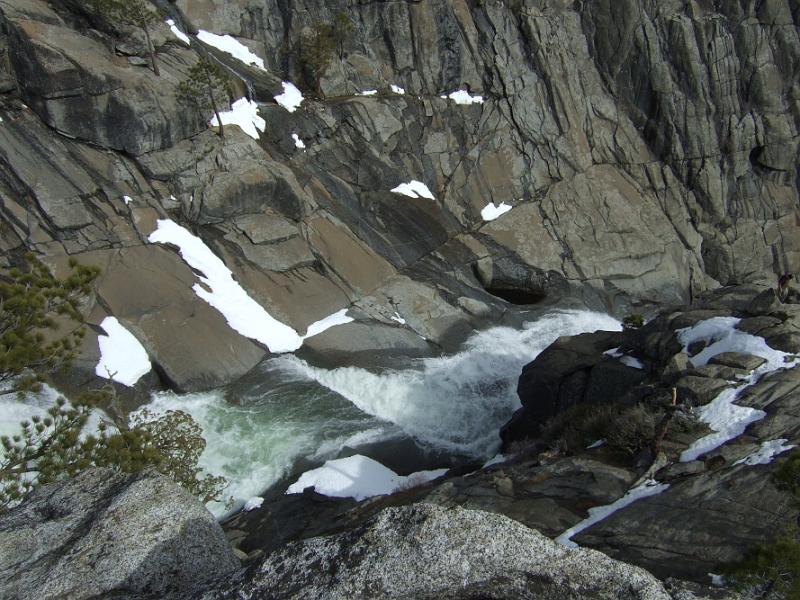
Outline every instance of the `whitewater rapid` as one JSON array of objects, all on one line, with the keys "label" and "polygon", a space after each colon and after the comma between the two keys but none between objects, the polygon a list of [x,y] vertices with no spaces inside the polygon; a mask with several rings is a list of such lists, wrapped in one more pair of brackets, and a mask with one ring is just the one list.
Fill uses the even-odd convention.
[{"label": "whitewater rapid", "polygon": [[[226,477],[230,483],[227,493],[233,496],[235,508],[286,476],[300,459],[311,465],[335,457],[339,449],[408,435],[424,447],[461,457],[481,460],[494,456],[499,446],[498,431],[520,405],[515,386],[523,367],[560,336],[600,330],[620,331],[620,322],[607,315],[588,311],[567,310],[551,312],[520,328],[498,327],[475,333],[454,356],[420,359],[407,368],[375,371],[349,366],[327,369],[313,366],[291,354],[270,359],[260,367],[263,378],[251,388],[232,395],[221,391],[193,394],[156,393],[148,409],[155,412],[180,409],[189,412],[202,425],[207,445],[200,464],[209,471]],[[223,505],[209,505],[218,516],[225,512]]]}]

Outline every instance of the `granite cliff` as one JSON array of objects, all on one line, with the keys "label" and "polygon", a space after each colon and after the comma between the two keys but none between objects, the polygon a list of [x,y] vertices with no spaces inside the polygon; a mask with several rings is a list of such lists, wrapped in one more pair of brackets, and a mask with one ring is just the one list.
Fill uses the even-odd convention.
[{"label": "granite cliff", "polygon": [[[451,346],[473,328],[514,318],[516,305],[575,299],[618,313],[683,300],[721,284],[774,279],[776,273],[797,272],[800,261],[797,161],[800,115],[798,7],[788,0],[713,2],[709,1],[337,2],[262,0],[181,0],[157,5],[182,31],[231,35],[265,61],[262,70],[192,38],[189,46],[160,23],[152,33],[162,74],[150,71],[142,32],[109,21],[86,3],[4,0],[0,5],[2,68],[0,91],[0,243],[6,265],[29,248],[58,268],[69,255],[103,267],[90,322],[112,313],[141,341],[156,366],[160,383],[183,391],[213,387],[237,378],[265,357],[265,347],[240,334],[191,290],[196,275],[171,248],[147,242],[158,219],[171,218],[191,228],[222,258],[244,289],[278,319],[302,333],[309,324],[344,307],[355,320],[306,341],[307,351],[323,356],[424,355]],[[230,125],[223,140],[207,127],[207,117],[181,103],[176,88],[198,56],[207,52],[237,76],[237,94],[255,99],[266,127],[257,140]],[[273,100],[285,80],[303,87],[303,65],[295,48],[302,35],[343,10],[354,29],[321,78],[319,98],[312,94],[291,114]],[[391,194],[390,189],[411,179],[425,182],[436,200]],[[460,89],[484,96],[483,104],[460,105],[441,96]],[[482,221],[481,210],[490,202],[514,207],[495,221]],[[83,350],[88,371],[97,359],[96,342],[89,338]],[[307,147],[295,147],[294,132]]]}]

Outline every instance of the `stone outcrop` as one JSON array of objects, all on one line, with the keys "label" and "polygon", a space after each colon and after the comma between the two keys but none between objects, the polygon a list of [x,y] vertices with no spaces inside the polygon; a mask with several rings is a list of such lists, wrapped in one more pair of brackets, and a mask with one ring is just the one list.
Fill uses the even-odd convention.
[{"label": "stone outcrop", "polygon": [[122,475],[106,469],[91,469],[70,480],[43,486],[21,505],[0,515],[0,596],[10,600],[71,598],[76,600],[102,597],[149,598],[185,598],[206,589],[215,581],[229,578],[237,572],[239,563],[216,520],[192,495],[168,479],[156,474]]},{"label": "stone outcrop", "polygon": [[[0,6],[2,60],[0,66],[0,205],[3,262],[28,248],[50,259],[67,255],[108,265],[103,277],[119,280],[113,258],[145,244],[156,218],[173,218],[194,229],[225,261],[243,287],[275,316],[301,332],[314,321],[350,305],[359,322],[315,344],[317,353],[355,357],[385,352],[395,343],[418,355],[450,347],[472,329],[515,317],[518,305],[578,298],[601,309],[623,312],[633,303],[681,302],[722,283],[765,280],[800,269],[800,238],[797,227],[797,88],[791,78],[800,59],[796,12],[789,1],[709,3],[602,2],[580,5],[542,0],[527,4],[438,0],[380,5],[357,3],[344,10],[354,29],[319,81],[324,98],[309,94],[299,110],[290,114],[272,100],[284,79],[309,87],[296,43],[317,23],[331,21],[336,10],[316,0],[286,4],[269,0],[182,1],[158,4],[190,35],[200,29],[234,36],[265,60],[265,70],[249,67],[193,38],[188,47],[160,22],[151,31],[162,76],[152,73],[141,31],[110,22],[85,3],[5,0]],[[254,345],[231,330],[202,365],[207,377],[192,372],[199,340],[178,319],[142,314],[137,306],[100,302],[102,308],[134,326],[168,386],[197,390],[237,378],[264,349],[246,349],[239,364],[226,355],[230,348]],[[224,140],[205,128],[206,117],[181,101],[176,88],[198,56],[208,52],[237,77],[236,93],[254,95],[267,126],[256,142],[231,125]],[[404,197],[388,191],[410,178],[426,182],[436,199]],[[178,261],[137,275],[154,286],[181,273]],[[440,96],[460,88],[484,96],[484,103],[462,106]],[[511,212],[485,223],[479,213],[490,202],[511,204]],[[147,320],[160,322],[161,336],[144,334]],[[185,304],[165,292],[161,305]],[[292,133],[305,141],[306,149],[296,148]],[[372,87],[376,96],[355,95]]]},{"label": "stone outcrop", "polygon": [[205,594],[204,599],[251,597],[327,599],[340,598],[412,598],[421,599],[450,598],[581,599],[586,598],[615,599],[667,600],[671,597],[657,580],[643,570],[620,563],[592,550],[566,550],[542,535],[506,517],[478,511],[444,508],[428,504],[386,509],[357,529],[345,533],[297,542],[263,558],[250,572],[245,582],[232,585],[229,592]]}]

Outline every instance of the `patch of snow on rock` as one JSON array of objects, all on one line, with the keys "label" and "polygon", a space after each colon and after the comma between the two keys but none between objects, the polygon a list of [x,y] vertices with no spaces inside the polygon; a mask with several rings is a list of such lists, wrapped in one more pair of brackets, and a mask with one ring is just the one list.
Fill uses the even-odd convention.
[{"label": "patch of snow on rock", "polygon": [[402,325],[406,325],[406,320],[400,316],[400,315],[396,310],[394,314],[390,319]]},{"label": "patch of snow on rock", "polygon": [[396,94],[404,95],[405,93],[405,89],[401,87],[391,83],[390,87],[391,91]]},{"label": "patch of snow on rock", "polygon": [[305,143],[303,141],[299,136],[297,133],[292,133],[292,137],[294,141],[295,145],[296,148],[301,149],[305,149],[306,147]]},{"label": "patch of snow on rock", "polygon": [[171,19],[167,19],[166,22],[172,32],[175,36],[186,44],[190,46],[190,38],[176,26],[175,22]]},{"label": "patch of snow on rock", "polygon": [[449,469],[440,469],[413,473],[407,476],[401,476],[373,459],[360,455],[355,455],[350,457],[327,461],[323,466],[303,473],[298,480],[287,489],[286,494],[302,493],[305,488],[313,487],[317,493],[334,497],[352,497],[358,501],[371,497],[388,494],[408,486],[420,485],[443,475]]},{"label": "patch of snow on rock", "polygon": [[668,489],[669,484],[659,483],[653,479],[649,479],[638,486],[632,488],[622,497],[612,504],[590,508],[588,517],[562,533],[555,541],[567,547],[574,548],[579,547],[571,538],[623,508],[640,499],[659,494]]},{"label": "patch of snow on rock", "polygon": [[255,496],[248,499],[244,505],[242,511],[249,512],[253,510],[261,508],[264,501],[262,497]]},{"label": "patch of snow on rock", "polygon": [[638,359],[631,356],[625,355],[620,358],[620,362],[627,366],[641,370],[644,369],[644,364]]},{"label": "patch of snow on rock", "polygon": [[756,383],[763,375],[781,369],[793,367],[800,364],[800,360],[768,346],[763,338],[735,329],[740,319],[733,317],[716,317],[699,322],[691,327],[677,330],[678,340],[683,344],[685,352],[691,344],[704,340],[708,345],[700,352],[689,359],[694,367],[704,366],[712,357],[725,352],[736,352],[755,355],[763,358],[767,361],[742,380],[744,385],[724,390],[708,404],[699,409],[699,418],[712,429],[714,432],[697,440],[681,454],[681,462],[687,462],[693,460],[706,453],[711,451],[742,434],[748,425],[764,418],[767,414],[762,410],[736,405],[735,401],[743,391]]},{"label": "patch of snow on rock", "polygon": [[353,320],[340,311],[309,326],[307,335],[301,336],[292,328],[274,318],[243,289],[233,278],[232,273],[225,265],[205,244],[202,240],[171,220],[158,220],[156,229],[147,239],[152,243],[172,244],[178,248],[184,261],[196,271],[201,272],[200,283],[193,285],[194,292],[202,299],[219,311],[234,330],[265,345],[273,353],[291,352],[298,349],[305,339],[321,332],[330,327]]},{"label": "patch of snow on rock", "polygon": [[124,195],[123,197],[123,201],[127,207],[133,200],[130,196]]},{"label": "patch of snow on rock", "polygon": [[309,325],[304,339],[312,337],[334,326],[348,323],[353,321],[354,319],[346,314],[348,309],[345,308]]},{"label": "patch of snow on rock", "polygon": [[222,35],[215,34],[204,30],[199,30],[196,37],[203,42],[229,54],[244,63],[265,70],[263,60],[255,54],[243,44],[228,34]]},{"label": "patch of snow on rock", "polygon": [[391,190],[391,192],[405,195],[414,198],[418,198],[422,197],[435,200],[435,198],[427,186],[422,182],[415,180],[411,180],[410,182],[401,184]]},{"label": "patch of snow on rock", "polygon": [[[259,131],[264,132],[266,124],[264,119],[258,115],[258,107],[256,102],[247,99],[243,97],[234,102],[231,106],[231,110],[220,112],[220,119],[223,125],[238,125],[246,134],[255,139],[259,139]],[[215,115],[208,123],[212,126],[219,126]]]},{"label": "patch of snow on rock", "polygon": [[776,440],[763,441],[759,449],[753,452],[746,457],[735,462],[734,465],[743,464],[750,466],[768,464],[778,455],[791,449],[797,446],[793,444],[788,444],[788,439],[774,439]]},{"label": "patch of snow on rock", "polygon": [[481,468],[486,468],[493,465],[503,463],[507,461],[511,457],[501,454],[496,454],[496,455],[483,464]]},{"label": "patch of snow on rock", "polygon": [[378,91],[374,89],[370,89],[372,90],[365,90],[357,93],[357,95],[362,96],[373,96],[377,95]]},{"label": "patch of snow on rock", "polygon": [[444,99],[448,99],[448,98],[457,104],[461,105],[482,104],[484,101],[483,97],[479,95],[470,95],[468,91],[464,90],[458,90],[448,94],[439,96]]},{"label": "patch of snow on rock", "polygon": [[284,92],[274,97],[275,101],[289,112],[293,112],[300,106],[304,99],[303,95],[298,88],[291,83],[284,81],[282,85]]},{"label": "patch of snow on rock", "polygon": [[105,317],[100,326],[106,331],[107,335],[98,335],[98,341],[101,357],[95,368],[95,373],[100,377],[113,380],[128,386],[133,386],[140,378],[151,370],[151,364],[146,351],[136,338],[113,317]]},{"label": "patch of snow on rock", "polygon": [[491,221],[499,217],[512,209],[512,206],[502,202],[499,205],[495,205],[492,201],[481,210],[481,216],[484,221]]}]

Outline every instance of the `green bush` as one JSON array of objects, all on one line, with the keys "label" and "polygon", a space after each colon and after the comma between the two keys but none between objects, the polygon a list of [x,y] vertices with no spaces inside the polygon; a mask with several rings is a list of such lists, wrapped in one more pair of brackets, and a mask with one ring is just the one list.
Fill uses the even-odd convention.
[{"label": "green bush", "polygon": [[309,31],[301,36],[297,52],[300,62],[301,69],[308,85],[318,94],[322,95],[321,86],[321,80],[328,68],[335,53],[341,61],[344,56],[344,47],[347,41],[352,37],[353,29],[352,23],[344,11],[339,11],[334,16],[332,22],[316,22]]},{"label": "green bush", "polygon": [[796,498],[800,498],[800,449],[796,449],[790,454],[775,472],[773,478],[777,486],[786,490],[793,494]]},{"label": "green bush", "polygon": [[606,436],[609,447],[619,450],[631,456],[648,447],[654,440],[660,415],[652,411],[642,404],[625,407],[612,418]]},{"label": "green bush", "polygon": [[628,329],[639,328],[644,325],[644,319],[643,315],[639,314],[630,314],[623,319],[623,326]]},{"label": "green bush", "polygon": [[613,405],[579,404],[568,409],[549,420],[542,429],[541,437],[553,447],[558,447],[568,452],[578,452],[599,439],[606,439],[609,448],[633,455],[650,444],[654,439],[658,416],[643,405],[625,406]]},{"label": "green bush", "polygon": [[800,540],[796,529],[792,533],[781,536],[769,544],[759,545],[749,550],[742,561],[724,569],[725,575],[736,584],[737,588],[751,597],[773,600],[800,600]]}]

